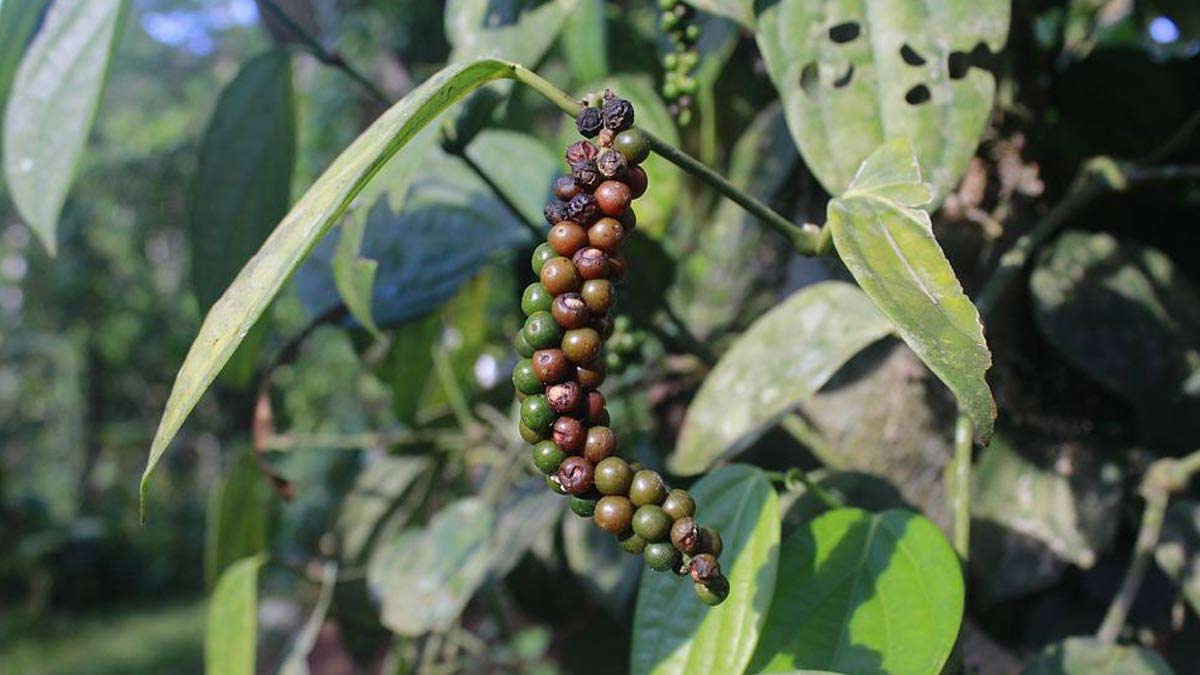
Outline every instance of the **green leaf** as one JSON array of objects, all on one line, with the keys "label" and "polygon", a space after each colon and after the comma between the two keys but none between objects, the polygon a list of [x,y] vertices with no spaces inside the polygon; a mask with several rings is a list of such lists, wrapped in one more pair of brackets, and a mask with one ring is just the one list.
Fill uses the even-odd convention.
[{"label": "green leaf", "polygon": [[691,583],[668,573],[643,573],[634,616],[631,673],[660,675],[681,674],[692,675],[742,673],[758,640],[775,582],[779,540],[778,500],[770,484],[756,467],[730,464],[707,475],[691,488],[700,522],[721,532],[725,545],[720,561],[732,588],[726,601],[713,609],[699,602]]},{"label": "green leaf", "polygon": [[295,119],[290,54],[284,50],[273,50],[249,60],[220,94],[199,152],[198,165],[189,200],[188,236],[192,255],[192,283],[202,310],[207,311],[287,212],[295,151]]},{"label": "green leaf", "polygon": [[604,0],[579,0],[579,7],[569,17],[559,40],[562,51],[570,68],[572,76],[576,82],[589,82],[605,78],[609,73],[609,64],[607,52],[607,24]]},{"label": "green leaf", "polygon": [[432,350],[440,343],[444,329],[444,322],[441,313],[436,312],[407,323],[397,329],[390,347],[379,369],[380,378],[390,384],[392,391],[392,407],[398,421],[409,427],[416,426],[418,413],[427,391],[426,383],[431,379],[434,367]]},{"label": "green leaf", "polygon": [[485,580],[492,557],[491,538],[495,516],[492,507],[481,499],[472,497],[457,501],[440,510],[423,530],[406,532],[376,549],[368,565],[368,583],[382,603],[382,623],[398,635],[415,636],[431,631],[444,631],[454,624],[471,597]]},{"label": "green leaf", "polygon": [[827,512],[793,534],[782,545],[776,591],[763,634],[748,672],[783,672],[798,668],[826,669],[857,674],[924,675],[940,672],[954,645],[962,618],[964,591],[958,558],[937,527],[916,513],[894,509],[878,514],[847,508]]},{"label": "green leaf", "polygon": [[521,11],[523,3],[512,0],[449,0],[444,15],[446,37],[453,47],[450,62],[459,62],[486,57],[502,59],[533,67],[554,44],[568,18],[576,9],[579,0],[552,0],[527,11]]},{"label": "green leaf", "polygon": [[334,591],[336,587],[339,567],[337,562],[331,560],[324,562],[320,593],[316,604],[301,631],[296,637],[279,671],[279,675],[308,675],[310,671],[308,667],[308,656],[315,646],[334,596]]},{"label": "green leaf", "polygon": [[250,452],[242,452],[237,461],[223,478],[215,482],[210,493],[205,534],[205,580],[211,589],[223,572],[235,562],[266,551],[270,496],[270,491],[255,455]]},{"label": "green leaf", "polygon": [[[870,511],[885,511],[889,509],[907,509],[912,508],[892,483],[878,476],[862,472],[818,470],[809,472],[810,479],[818,486],[840,501],[842,505]],[[784,536],[803,526],[830,509],[818,496],[801,484],[782,496],[780,502]]]},{"label": "green leaf", "polygon": [[369,460],[356,477],[353,486],[343,499],[338,509],[333,531],[337,534],[341,559],[347,565],[361,565],[374,543],[402,529],[411,520],[413,503],[425,492],[414,489],[432,466],[430,458],[398,455],[384,455]]},{"label": "green leaf", "polygon": [[500,507],[493,535],[495,553],[491,562],[491,579],[501,581],[521,560],[540,538],[553,536],[554,528],[567,506],[566,500],[560,495],[546,489],[545,481],[539,477],[529,479],[514,488],[508,498]]},{"label": "green leaf", "polygon": [[257,631],[257,587],[259,570],[266,561],[266,555],[258,555],[237,561],[222,574],[213,591],[209,604],[207,629],[205,635],[205,672],[211,675],[254,675]]},{"label": "green leaf", "polygon": [[1073,637],[1048,647],[1022,670],[1023,675],[1173,675],[1173,670],[1156,652],[1134,646],[1112,645],[1101,643],[1091,637]]},{"label": "green leaf", "polygon": [[688,409],[674,454],[667,464],[674,473],[691,474],[702,472],[718,460],[741,451],[797,403],[813,395],[855,353],[892,332],[892,325],[879,313],[863,293],[848,283],[829,281],[802,288],[758,320],[732,345],[707,377]]},{"label": "green leaf", "polygon": [[690,0],[690,4],[703,11],[727,17],[736,21],[747,29],[753,30],[756,22],[755,11],[755,0]]},{"label": "green leaf", "polygon": [[337,292],[352,317],[376,337],[381,335],[380,330],[374,320],[372,310],[372,295],[379,261],[361,256],[364,235],[369,218],[347,217],[341,229],[341,235],[336,244],[331,262],[331,272]]},{"label": "green leaf", "polygon": [[12,82],[26,48],[43,15],[49,0],[5,0],[0,6],[0,122],[2,122]]},{"label": "green leaf", "polygon": [[300,199],[209,312],[175,380],[162,420],[155,435],[140,485],[141,512],[144,519],[149,480],[161,456],[205,390],[210,385],[249,330],[312,247],[341,216],[357,193],[434,117],[470,91],[498,78],[512,77],[514,65],[496,60],[484,60],[445,67],[382,115],[345,150]]},{"label": "green leaf", "polygon": [[104,91],[111,55],[121,28],[128,4],[127,0],[56,0],[49,9],[41,29],[28,49],[16,73],[4,119],[3,139],[5,174],[12,198],[19,213],[53,256],[57,246],[57,222]]},{"label": "green leaf", "polygon": [[947,385],[975,427],[977,437],[984,443],[991,436],[996,408],[984,375],[992,363],[978,313],[964,292],[949,263],[933,235],[929,213],[915,207],[924,197],[920,171],[908,141],[901,139],[882,146],[866,160],[843,197],[830,201],[826,220],[839,255],[862,288],[896,327],[899,335],[919,357]]},{"label": "green leaf", "polygon": [[860,164],[880,145],[899,137],[911,138],[933,184],[935,205],[956,185],[974,153],[992,107],[995,83],[991,73],[972,65],[970,53],[981,45],[997,53],[1005,44],[1011,3],[1006,0],[984,0],[968,3],[947,0],[780,0],[758,3],[757,41],[771,77],[786,107],[790,129],[804,160],[830,194],[839,195],[849,186]]},{"label": "green leaf", "polygon": [[[655,239],[661,239],[665,234],[682,186],[682,171],[657,154],[652,153],[642,165],[649,179],[647,192],[636,202],[637,228]],[[581,87],[580,92],[594,92],[609,88],[632,103],[636,111],[635,124],[652,132],[668,144],[680,145],[679,133],[672,115],[660,97],[651,78],[632,75],[618,75]],[[561,148],[580,139],[573,123],[567,122],[561,126],[558,140]]]},{"label": "green leaf", "polygon": [[1167,509],[1160,541],[1155,550],[1155,559],[1159,567],[1176,583],[1196,614],[1200,616],[1200,502],[1182,498],[1172,500]]},{"label": "green leaf", "polygon": [[1069,362],[1100,383],[1103,387],[1130,402],[1137,409],[1145,432],[1166,445],[1192,445],[1200,434],[1200,293],[1166,255],[1154,248],[1115,238],[1109,234],[1069,231],[1062,234],[1038,259],[1029,281],[1034,303],[1034,314],[1038,328]]},{"label": "green leaf", "polygon": [[979,595],[986,602],[995,602],[1049,587],[1057,580],[1068,562],[1085,569],[1092,567],[1098,556],[1110,546],[1119,520],[1123,474],[1118,464],[1104,460],[1102,453],[1090,448],[1082,451],[1077,443],[1053,443],[1032,433],[1004,433],[997,435],[979,457],[972,474],[971,517],[978,536],[972,538],[972,564],[982,578]]}]

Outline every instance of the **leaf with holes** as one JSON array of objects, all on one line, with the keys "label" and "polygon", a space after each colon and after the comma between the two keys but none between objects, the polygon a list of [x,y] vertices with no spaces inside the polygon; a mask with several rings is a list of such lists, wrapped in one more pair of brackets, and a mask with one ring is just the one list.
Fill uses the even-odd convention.
[{"label": "leaf with holes", "polygon": [[936,526],[916,513],[896,509],[874,514],[845,507],[825,513],[786,539],[781,548],[776,590],[766,625],[747,673],[786,672],[798,668],[825,669],[863,675],[926,675],[939,672],[955,644],[963,612],[964,589],[958,558]]},{"label": "leaf with holes", "polygon": [[984,375],[992,363],[977,310],[965,294],[947,259],[933,235],[929,214],[917,207],[928,198],[911,144],[904,138],[884,144],[864,162],[843,197],[830,201],[826,218],[838,254],[868,296],[895,326],[900,336],[926,365],[948,386],[975,427],[977,437],[985,442],[991,436],[996,408]]},{"label": "leaf with holes", "polygon": [[711,609],[697,598],[691,584],[669,573],[643,572],[634,618],[631,672],[635,675],[724,675],[743,672],[758,639],[775,584],[779,539],[778,499],[772,487],[759,469],[745,465],[732,465],[711,472],[690,489],[698,505],[697,520],[722,532],[724,547],[720,562],[732,588],[725,602]]},{"label": "leaf with holes", "polygon": [[457,501],[440,510],[423,530],[403,532],[377,547],[368,564],[368,583],[382,605],[382,623],[398,635],[415,636],[431,631],[445,631],[456,621],[469,600],[486,578],[492,555],[491,546],[494,517],[493,508],[482,500],[474,497]]},{"label": "leaf with holes", "polygon": [[994,76],[976,65],[986,54],[1003,48],[1009,23],[1009,0],[980,0],[968,3],[954,0],[779,0],[757,3],[757,39],[770,76],[784,101],[792,134],[808,166],[831,194],[838,195],[848,188],[861,162],[883,143],[902,136],[913,140],[919,157],[933,184],[935,206],[956,185],[976,148],[991,110],[995,87]]},{"label": "leaf with holes", "polygon": [[672,472],[686,475],[702,472],[719,459],[738,453],[798,402],[814,394],[854,354],[893,331],[891,323],[875,309],[868,297],[848,283],[832,281],[802,288],[757,321],[726,352],[704,382],[688,409],[675,451],[667,463]]},{"label": "leaf with holes", "polygon": [[1170,502],[1165,518],[1160,542],[1155,549],[1155,559],[1159,567],[1176,583],[1196,614],[1200,615],[1200,502],[1189,499],[1175,499]]},{"label": "leaf with holes", "polygon": [[3,121],[4,172],[15,207],[53,256],[56,252],[58,220],[105,89],[111,55],[128,8],[128,0],[56,0],[16,71]]},{"label": "leaf with holes", "polygon": [[266,560],[266,555],[257,555],[236,562],[226,569],[217,582],[209,601],[207,625],[204,642],[205,672],[209,675],[253,675],[255,671],[258,599],[257,589],[259,572]]},{"label": "leaf with holes", "polygon": [[209,311],[176,379],[155,435],[140,485],[141,512],[144,518],[150,478],[159,460],[197,402],[298,265],[331,226],[340,219],[350,203],[378,171],[441,112],[474,89],[495,80],[513,76],[515,65],[491,59],[449,66],[440,71],[383,114],[344,151],[298,201]]},{"label": "leaf with holes", "polygon": [[1105,644],[1089,637],[1073,637],[1048,647],[1030,662],[1023,671],[1021,675],[1173,675],[1173,670],[1156,652],[1135,646]]}]

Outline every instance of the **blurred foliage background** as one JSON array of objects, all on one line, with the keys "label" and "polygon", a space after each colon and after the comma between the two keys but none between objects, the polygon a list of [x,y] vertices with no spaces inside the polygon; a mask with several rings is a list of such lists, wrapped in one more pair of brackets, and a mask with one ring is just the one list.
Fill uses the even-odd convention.
[{"label": "blurred foliage background", "polygon": [[[298,196],[381,109],[356,83],[314,59],[289,30],[251,0],[135,0],[112,63],[110,83],[61,222],[58,258],[50,258],[0,193],[0,673],[200,673],[206,590],[227,561],[210,540],[223,509],[254,508],[264,519],[241,535],[272,552],[261,599],[260,672],[275,672],[318,598],[328,559],[341,564],[332,606],[308,661],[314,673],[407,672],[424,657],[466,672],[621,672],[626,668],[636,569],[572,520],[558,521],[562,506],[515,477],[502,514],[543,514],[512,539],[512,560],[492,562],[491,578],[440,643],[388,636],[365,585],[369,549],[396,544],[508,456],[483,429],[509,422],[511,348],[532,242],[513,215],[463,163],[431,142],[410,189],[368,216],[363,253],[378,260],[378,337],[340,314],[330,263],[341,232],[332,233],[272,307],[254,343],[199,406],[163,463],[144,525],[138,523],[136,482],[173,377],[204,315],[195,277],[200,265],[188,221],[204,135],[220,93],[248,60],[280,44],[291,50],[296,127],[291,195]],[[1200,296],[1200,189],[1173,183],[1100,198],[1074,217],[1019,290],[1007,295],[987,328],[1001,419],[997,441],[978,456],[969,614],[961,655],[973,672],[1014,673],[1027,656],[1065,636],[1094,630],[1126,567],[1138,520],[1137,480],[1152,459],[1194,449],[1200,440]],[[1006,51],[987,66],[1000,75],[995,114],[965,178],[935,217],[935,229],[970,294],[978,290],[999,253],[1064,194],[1086,157],[1139,158],[1177,133],[1200,106],[1200,7],[1184,0],[1017,0]],[[661,466],[706,367],[688,338],[719,354],[758,316],[799,287],[848,275],[833,262],[798,259],[731,205],[664,165],[650,179],[665,184],[642,255],[625,371],[607,386],[622,443],[649,466]],[[766,468],[820,467],[852,502],[874,507],[910,503],[943,527],[948,523],[941,473],[952,448],[953,402],[901,342],[886,339],[858,356],[800,410],[823,437],[807,445],[773,431],[749,448],[744,458]],[[730,21],[703,13],[702,74],[711,83],[680,143],[794,219],[822,221],[826,195],[795,152],[753,38]],[[443,30],[442,3],[419,0],[291,0],[277,4],[395,100],[450,59],[455,40]],[[653,100],[663,76],[655,2],[630,0],[602,6],[606,62],[581,65],[573,47],[578,17],[537,62],[539,72],[568,91],[582,91],[615,74],[621,93]],[[561,115],[521,88],[485,114],[488,130],[473,142],[479,163],[517,172],[505,195],[536,221],[562,145]],[[1180,673],[1200,673],[1198,571],[1173,577],[1155,568],[1132,611],[1133,639],[1158,649]],[[415,277],[411,255],[431,264],[482,232],[501,233],[468,257],[455,283],[438,289]],[[417,217],[400,205],[449,193],[466,205],[449,221]],[[1173,541],[1196,557],[1196,516],[1183,500]],[[487,21],[502,27],[540,3],[500,2]],[[273,363],[267,431],[255,376]],[[1200,143],[1186,138],[1171,151],[1179,161],[1200,159]]]}]

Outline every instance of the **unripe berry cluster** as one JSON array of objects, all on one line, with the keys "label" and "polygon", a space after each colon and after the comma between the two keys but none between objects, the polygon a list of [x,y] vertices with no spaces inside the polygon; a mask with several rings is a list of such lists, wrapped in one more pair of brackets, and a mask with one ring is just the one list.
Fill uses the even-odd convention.
[{"label": "unripe berry cluster", "polygon": [[575,126],[586,139],[567,147],[566,158],[571,172],[554,180],[554,199],[544,210],[551,227],[546,240],[534,252],[531,266],[540,279],[525,289],[521,304],[527,319],[514,344],[521,359],[514,368],[513,383],[521,400],[519,429],[523,439],[532,445],[532,462],[555,491],[569,496],[572,511],[616,536],[623,551],[641,555],[651,569],[691,576],[699,599],[714,606],[726,598],[729,587],[717,560],[723,547],[720,534],[695,522],[696,503],[685,490],[670,490],[660,474],[619,457],[604,396],[599,389],[607,374],[604,344],[613,333],[616,288],[626,276],[627,264],[620,247],[637,222],[630,203],[645,192],[648,178],[640,165],[650,153],[648,136],[634,126],[634,111],[629,102],[606,91],[595,106],[587,105],[577,117]]},{"label": "unripe berry cluster", "polygon": [[664,98],[671,102],[670,110],[681,126],[687,126],[691,120],[691,109],[697,85],[691,74],[699,60],[696,44],[701,34],[700,26],[691,22],[696,11],[688,4],[680,0],[659,0],[660,24],[670,43],[669,50],[662,56],[662,65],[665,71],[661,92]]}]

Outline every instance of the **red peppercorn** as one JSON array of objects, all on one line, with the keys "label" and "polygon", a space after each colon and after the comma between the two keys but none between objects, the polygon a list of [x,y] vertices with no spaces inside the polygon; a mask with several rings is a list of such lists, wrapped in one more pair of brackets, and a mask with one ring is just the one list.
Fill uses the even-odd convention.
[{"label": "red peppercorn", "polygon": [[576,252],[571,260],[584,280],[598,279],[607,277],[610,271],[609,258],[602,250],[592,247],[587,247]]},{"label": "red peppercorn", "polygon": [[642,196],[645,192],[648,186],[648,178],[644,169],[640,166],[633,166],[626,170],[623,180],[630,189],[632,198],[636,199]]},{"label": "red peppercorn", "polygon": [[586,420],[592,424],[600,424],[601,415],[606,413],[606,400],[602,393],[598,391],[589,391],[586,397]]},{"label": "red peppercorn", "polygon": [[586,231],[579,225],[573,221],[567,220],[555,224],[548,233],[547,240],[551,246],[559,255],[569,258],[588,244],[589,238]]},{"label": "red peppercorn", "polygon": [[572,380],[546,387],[546,397],[551,407],[556,413],[563,414],[574,412],[579,409],[583,399],[583,392],[578,383]]},{"label": "red peppercorn", "polygon": [[618,253],[625,236],[625,228],[619,221],[611,217],[605,217],[600,219],[587,230],[586,234],[590,245],[607,253],[614,254]]},{"label": "red peppercorn", "polygon": [[611,216],[620,216],[626,212],[632,199],[632,192],[630,187],[624,183],[614,180],[608,180],[599,184],[594,193],[596,205],[603,214]]},{"label": "red peppercorn", "polygon": [[561,202],[566,202],[579,193],[580,189],[571,175],[564,175],[556,178],[553,187],[554,194]]},{"label": "red peppercorn", "polygon": [[556,296],[565,293],[578,291],[582,282],[580,275],[574,264],[568,259],[564,257],[558,257],[548,261],[543,265],[540,275],[540,281],[547,291]]},{"label": "red peppercorn", "polygon": [[533,370],[539,381],[545,384],[555,383],[566,379],[571,374],[571,364],[561,349],[542,349],[534,352],[532,359]]},{"label": "red peppercorn", "polygon": [[561,416],[555,422],[552,428],[552,441],[569,454],[577,454],[583,450],[586,439],[586,431],[582,423],[577,418],[566,416]]},{"label": "red peppercorn", "polygon": [[567,330],[582,328],[589,325],[591,317],[591,313],[581,296],[577,293],[566,293],[555,297],[551,309],[551,313],[556,322],[563,328]]},{"label": "red peppercorn", "polygon": [[578,496],[586,493],[593,487],[594,471],[593,465],[581,456],[569,456],[563,461],[555,475],[558,482],[567,493]]}]

